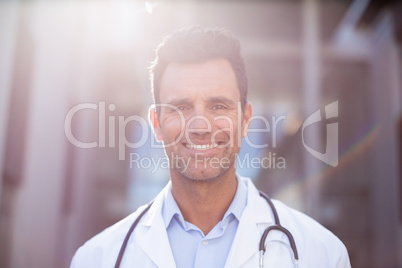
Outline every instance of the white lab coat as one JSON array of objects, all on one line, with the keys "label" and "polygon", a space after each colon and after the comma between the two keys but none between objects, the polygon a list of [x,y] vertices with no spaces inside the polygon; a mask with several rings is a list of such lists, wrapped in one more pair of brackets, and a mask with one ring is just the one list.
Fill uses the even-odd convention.
[{"label": "white lab coat", "polygon": [[[299,255],[299,268],[344,268],[351,267],[346,249],[342,242],[334,235],[314,220],[303,214],[288,207],[279,201],[273,200],[282,225],[290,231],[294,237]],[[120,267],[133,267],[146,268],[150,267],[169,268],[176,267],[169,242],[161,212],[164,192],[169,188],[167,186],[156,198],[150,209],[141,219],[130,238]],[[242,267],[259,267],[259,244],[262,233],[269,226],[274,224],[273,214],[265,199],[261,198],[251,179],[238,177],[242,180],[246,180],[248,187],[248,200],[240,221],[225,267],[229,268]],[[71,263],[71,268],[109,268],[114,267],[120,248],[128,230],[145,206],[143,206],[129,216],[98,234],[78,249]],[[264,256],[264,267],[287,267],[291,268],[295,267],[293,260],[293,253],[290,248],[288,239],[284,233],[275,230],[270,232],[266,240],[266,252]]]}]

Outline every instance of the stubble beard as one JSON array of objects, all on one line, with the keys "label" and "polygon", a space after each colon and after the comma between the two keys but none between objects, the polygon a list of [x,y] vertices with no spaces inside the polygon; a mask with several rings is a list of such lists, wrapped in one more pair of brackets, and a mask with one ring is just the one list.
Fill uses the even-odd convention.
[{"label": "stubble beard", "polygon": [[218,167],[212,167],[210,163],[204,158],[200,156],[197,163],[194,156],[189,157],[185,158],[170,151],[170,155],[169,160],[171,173],[175,173],[187,180],[194,182],[211,182],[216,180],[224,174],[233,167],[236,159],[236,154],[229,159],[229,164],[225,166],[219,164]]}]

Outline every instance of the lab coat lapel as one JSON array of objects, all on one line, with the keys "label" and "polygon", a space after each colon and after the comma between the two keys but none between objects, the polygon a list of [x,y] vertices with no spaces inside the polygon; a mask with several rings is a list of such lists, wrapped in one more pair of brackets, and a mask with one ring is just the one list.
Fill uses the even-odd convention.
[{"label": "lab coat lapel", "polygon": [[[264,199],[260,198],[258,191],[252,183],[248,179],[248,196],[247,205],[242,214],[233,244],[228,257],[225,267],[228,268],[240,267],[241,266],[258,252],[261,235],[264,229],[269,225],[274,223],[274,221],[267,203],[266,203]],[[258,258],[256,261],[256,265],[258,265]]]},{"label": "lab coat lapel", "polygon": [[157,197],[154,202],[149,212],[147,217],[144,221],[143,225],[145,229],[144,233],[139,240],[140,247],[144,250],[145,254],[160,268],[167,267],[167,268],[176,267],[174,259],[168,238],[165,225],[163,220],[162,213],[163,198],[166,190],[168,189],[169,184]]},{"label": "lab coat lapel", "polygon": [[250,258],[258,251],[258,245],[259,241],[260,233],[256,225],[251,216],[251,211],[246,209],[243,213],[242,219],[239,224],[237,232],[225,266],[226,268],[230,268],[239,267]]}]

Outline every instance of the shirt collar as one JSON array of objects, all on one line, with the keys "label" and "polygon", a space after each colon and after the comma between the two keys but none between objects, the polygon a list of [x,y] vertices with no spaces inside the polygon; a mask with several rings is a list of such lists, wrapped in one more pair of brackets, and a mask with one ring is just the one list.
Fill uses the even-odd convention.
[{"label": "shirt collar", "polygon": [[[225,214],[221,222],[221,224],[225,225],[229,222],[232,214],[239,222],[243,211],[247,204],[247,186],[245,181],[237,179],[238,184],[235,196],[233,200]],[[165,192],[163,205],[162,212],[162,216],[167,229],[171,221],[176,214],[180,223],[185,227],[185,222],[181,212],[171,192],[171,183]]]},{"label": "shirt collar", "polygon": [[166,228],[168,227],[172,219],[175,215],[178,215],[180,222],[184,223],[184,219],[180,210],[171,192],[171,184],[170,184],[164,196],[164,200],[163,204],[162,215]]},{"label": "shirt collar", "polygon": [[238,221],[240,221],[241,216],[245,207],[246,207],[247,203],[247,186],[244,181],[237,179],[238,183],[238,185],[235,196],[233,200],[223,218],[223,220],[232,214],[235,216]]}]

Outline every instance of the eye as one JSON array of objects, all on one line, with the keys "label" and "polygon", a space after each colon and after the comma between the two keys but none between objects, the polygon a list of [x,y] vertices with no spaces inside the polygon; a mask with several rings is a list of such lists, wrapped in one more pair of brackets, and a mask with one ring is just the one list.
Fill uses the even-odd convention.
[{"label": "eye", "polygon": [[213,106],[213,109],[216,110],[223,110],[227,108],[223,105],[219,105],[221,104]]},{"label": "eye", "polygon": [[177,106],[178,110],[179,110],[183,111],[189,109],[185,106]]}]

